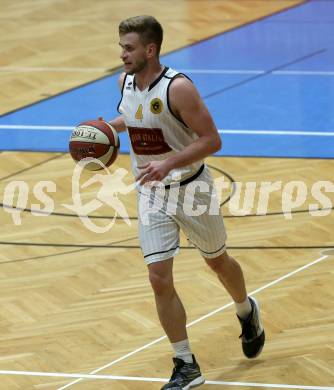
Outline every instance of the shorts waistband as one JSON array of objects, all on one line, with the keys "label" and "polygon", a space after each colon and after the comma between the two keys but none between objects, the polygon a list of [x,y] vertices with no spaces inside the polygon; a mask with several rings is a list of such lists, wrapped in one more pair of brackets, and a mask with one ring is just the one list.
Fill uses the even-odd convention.
[{"label": "shorts waistband", "polygon": [[[195,174],[188,178],[183,181],[180,182],[179,185],[182,186],[187,184],[193,181],[198,177],[200,176],[204,169],[205,166],[206,165],[202,164],[198,171]],[[164,186],[165,189],[169,189],[174,186],[173,185],[173,184],[169,184]]]}]

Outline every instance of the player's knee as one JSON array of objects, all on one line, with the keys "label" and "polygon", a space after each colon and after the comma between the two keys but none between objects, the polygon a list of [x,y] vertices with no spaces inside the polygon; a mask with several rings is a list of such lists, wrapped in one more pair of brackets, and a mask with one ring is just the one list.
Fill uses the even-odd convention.
[{"label": "player's knee", "polygon": [[226,268],[231,260],[231,259],[227,253],[228,252],[225,252],[216,258],[211,259],[205,258],[205,260],[206,262],[213,271],[218,274],[222,274],[224,273],[224,269]]},{"label": "player's knee", "polygon": [[153,290],[155,294],[161,296],[167,294],[171,291],[173,290],[173,280],[171,276],[170,275],[162,274],[153,270],[149,272],[149,280],[151,284]]}]

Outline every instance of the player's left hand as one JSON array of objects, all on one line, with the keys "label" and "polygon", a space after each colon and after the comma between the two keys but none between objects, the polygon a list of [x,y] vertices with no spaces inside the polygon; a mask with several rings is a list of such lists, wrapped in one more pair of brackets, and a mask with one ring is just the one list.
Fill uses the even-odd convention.
[{"label": "player's left hand", "polygon": [[136,176],[135,180],[140,182],[138,184],[142,185],[148,182],[156,181],[160,181],[164,179],[167,175],[169,173],[170,169],[166,162],[166,160],[162,161],[152,161],[144,165],[137,167],[140,171],[140,173]]}]

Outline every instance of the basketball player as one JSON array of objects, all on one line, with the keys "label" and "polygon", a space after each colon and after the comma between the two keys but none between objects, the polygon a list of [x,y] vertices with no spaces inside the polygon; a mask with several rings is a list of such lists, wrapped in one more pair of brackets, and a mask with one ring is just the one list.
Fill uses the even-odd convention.
[{"label": "basketball player", "polygon": [[264,346],[265,334],[260,319],[258,304],[254,298],[247,296],[243,273],[237,261],[227,253],[225,245],[226,236],[222,217],[219,212],[212,216],[208,211],[201,215],[186,215],[182,204],[187,192],[187,186],[193,185],[195,181],[206,183],[207,192],[195,191],[195,204],[210,204],[214,191],[213,181],[209,171],[203,162],[204,158],[220,150],[221,141],[213,120],[194,85],[187,77],[168,67],[160,64],[159,55],[163,37],[162,27],[156,19],[150,16],[138,16],[122,21],[119,26],[121,54],[125,72],[119,77],[122,96],[118,109],[121,115],[110,122],[118,132],[127,130],[131,141],[131,155],[133,170],[139,185],[139,195],[154,197],[154,191],[148,195],[141,191],[145,184],[156,181],[162,182],[167,196],[174,183],[173,178],[178,177],[179,195],[175,214],[168,213],[166,205],[149,215],[149,223],[145,224],[139,219],[139,238],[145,261],[148,267],[149,279],[154,292],[158,316],[175,352],[173,373],[169,382],[161,388],[167,390],[186,390],[203,384],[204,380],[190,346],[186,329],[186,314],[182,303],[174,287],[172,274],[173,258],[179,248],[179,229],[181,228],[190,240],[196,247],[233,299],[242,330],[241,336],[243,352],[249,359],[258,356]]}]

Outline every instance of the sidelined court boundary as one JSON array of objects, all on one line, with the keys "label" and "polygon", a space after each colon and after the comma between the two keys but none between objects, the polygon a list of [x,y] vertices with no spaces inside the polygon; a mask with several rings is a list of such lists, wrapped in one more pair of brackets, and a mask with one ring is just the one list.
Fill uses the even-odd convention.
[{"label": "sidelined court boundary", "polygon": [[[105,68],[99,67],[95,68],[71,67],[0,67],[0,72],[7,73],[34,72],[55,72],[59,73],[70,72],[109,72],[111,68]],[[246,74],[244,75],[250,74],[254,75],[267,73],[267,70],[237,69],[180,69],[179,71],[184,73],[195,74],[215,74],[232,75],[237,74],[241,75]],[[273,71],[270,73],[274,75],[285,76],[334,76],[334,71],[312,71],[292,70],[280,71]]]},{"label": "sidelined court boundary", "polygon": [[[254,295],[298,273],[328,258],[331,254],[325,254],[318,258],[305,265],[300,267],[293,271],[288,273],[273,281],[249,293],[249,295]],[[145,350],[151,346],[156,344],[163,340],[167,339],[167,336],[165,335],[131,352],[126,354],[115,360],[109,363],[90,372],[88,375],[94,375],[103,370],[112,366],[113,365],[130,357],[141,351]],[[187,328],[192,326],[228,308],[235,303],[231,302],[187,324]],[[58,390],[63,390],[77,383],[81,382],[84,379],[82,375],[81,377],[57,389]],[[333,387],[329,387],[326,389],[334,389]],[[5,373],[0,371],[0,375]],[[221,382],[221,384],[226,384],[226,382]],[[8,370],[7,373],[8,376]]]},{"label": "sidelined court boundary", "polygon": [[[285,130],[248,130],[226,129],[218,129],[218,133],[223,134],[251,134],[258,135],[297,136],[311,136],[326,137],[330,137],[334,136],[334,132],[314,131]],[[0,130],[11,129],[16,130],[35,130],[58,131],[66,131],[73,130],[75,126],[61,126],[27,125],[10,125],[0,124]]]},{"label": "sidelined court boundary", "polygon": [[[0,374],[6,374],[22,376],[52,377],[71,378],[75,378],[95,380],[121,380],[128,381],[151,382],[166,382],[169,380],[166,378],[132,377],[124,376],[102,375],[78,374],[56,373],[48,373],[20,371],[4,371],[0,370]],[[334,390],[334,387],[316,386],[295,385],[285,384],[271,384],[265,383],[243,382],[212,381],[205,381],[205,385],[224,385],[231,386],[263,388],[279,388],[288,389],[311,390]]]}]

